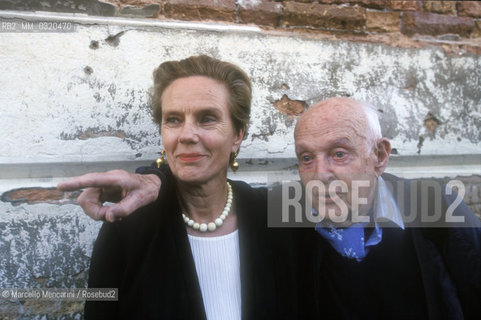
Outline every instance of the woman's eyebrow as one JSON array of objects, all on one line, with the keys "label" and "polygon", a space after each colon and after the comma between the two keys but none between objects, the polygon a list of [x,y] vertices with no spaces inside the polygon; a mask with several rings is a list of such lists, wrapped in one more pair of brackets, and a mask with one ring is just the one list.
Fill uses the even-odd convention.
[{"label": "woman's eyebrow", "polygon": [[204,107],[206,108],[202,108],[196,111],[196,113],[203,114],[208,113],[219,114],[221,113],[219,109],[218,108],[210,107]]},{"label": "woman's eyebrow", "polygon": [[172,116],[177,116],[181,115],[181,113],[175,110],[170,110],[163,112],[163,117]]}]

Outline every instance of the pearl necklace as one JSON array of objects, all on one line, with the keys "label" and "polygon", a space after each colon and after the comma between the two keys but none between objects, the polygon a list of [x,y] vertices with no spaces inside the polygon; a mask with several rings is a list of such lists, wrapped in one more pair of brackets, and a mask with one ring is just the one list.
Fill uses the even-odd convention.
[{"label": "pearl necklace", "polygon": [[229,182],[227,183],[228,194],[226,204],[222,212],[219,217],[212,222],[207,223],[199,223],[190,218],[184,213],[182,213],[183,220],[187,226],[193,229],[202,232],[207,232],[205,231],[214,232],[217,228],[222,226],[224,221],[230,213],[231,206],[233,199],[233,195],[231,186]]}]

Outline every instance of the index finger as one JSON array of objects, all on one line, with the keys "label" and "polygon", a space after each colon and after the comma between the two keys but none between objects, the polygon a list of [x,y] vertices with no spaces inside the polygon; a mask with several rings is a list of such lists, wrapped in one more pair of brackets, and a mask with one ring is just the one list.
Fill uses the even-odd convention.
[{"label": "index finger", "polygon": [[109,172],[101,173],[97,172],[95,173],[89,173],[79,176],[71,178],[58,184],[57,188],[62,191],[71,191],[91,187],[98,187],[96,188],[108,187],[119,184],[120,176],[114,172]]}]

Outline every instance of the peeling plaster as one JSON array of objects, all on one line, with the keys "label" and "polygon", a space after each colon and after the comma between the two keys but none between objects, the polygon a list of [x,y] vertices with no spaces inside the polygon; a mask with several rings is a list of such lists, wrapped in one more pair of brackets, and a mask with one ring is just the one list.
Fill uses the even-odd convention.
[{"label": "peeling plaster", "polygon": [[114,35],[110,35],[105,39],[106,43],[110,45],[110,46],[117,47],[120,43],[120,37],[124,35],[126,31],[121,31]]},{"label": "peeling plaster", "polygon": [[99,48],[99,42],[95,40],[92,40],[90,43],[89,48],[95,50]]},{"label": "peeling plaster", "polygon": [[61,133],[60,135],[61,139],[68,140],[73,140],[77,139],[84,140],[101,137],[115,137],[123,139],[127,138],[126,137],[126,135],[124,131],[120,130],[115,130],[109,131],[105,130],[101,130],[98,128],[89,128],[86,130],[77,132],[76,134],[69,134]]},{"label": "peeling plaster", "polygon": [[435,134],[436,128],[442,123],[431,113],[429,111],[424,120],[424,125],[429,134],[432,138],[436,135]]},{"label": "peeling plaster", "polygon": [[49,287],[85,287],[87,273],[93,242],[101,224],[93,221],[80,211],[79,206],[67,205],[63,206],[61,210],[55,205],[48,204],[20,205],[16,207],[0,202],[0,228],[2,235],[0,242],[0,282],[4,288],[30,288],[42,286]]},{"label": "peeling plaster", "polygon": [[280,100],[276,100],[274,103],[274,107],[282,113],[291,116],[298,116],[302,114],[305,110],[307,107],[307,105],[305,101],[295,100],[291,100],[285,93]]},{"label": "peeling plaster", "polygon": [[59,191],[55,188],[29,187],[31,188],[19,188],[7,191],[2,194],[0,199],[4,202],[8,202],[15,206],[22,204],[48,203],[61,204],[61,205],[71,203],[76,204],[76,198],[80,195],[81,191],[67,192],[63,192]]},{"label": "peeling plaster", "polygon": [[[481,153],[481,74],[480,57],[468,54],[448,55],[438,48],[410,49],[395,48],[384,45],[310,39],[301,37],[262,34],[257,30],[207,32],[203,29],[172,28],[155,26],[104,24],[97,19],[95,24],[79,25],[73,34],[0,34],[0,41],[10,44],[0,48],[0,63],[2,70],[0,105],[0,134],[8,138],[0,147],[0,163],[129,160],[138,158],[154,160],[161,145],[161,138],[151,116],[148,98],[152,72],[162,61],[183,58],[195,54],[206,53],[240,65],[251,76],[253,84],[253,107],[248,139],[244,140],[239,158],[294,157],[293,138],[293,119],[273,108],[273,102],[283,96],[310,104],[333,95],[343,95],[370,102],[382,110],[382,129],[400,155],[417,155],[419,137],[428,134],[424,120],[429,111],[442,121],[432,138],[424,139],[421,154]],[[120,40],[115,48],[101,39]]]},{"label": "peeling plaster", "polygon": [[93,69],[89,66],[87,66],[83,69],[85,73],[85,74],[90,75],[93,73]]}]

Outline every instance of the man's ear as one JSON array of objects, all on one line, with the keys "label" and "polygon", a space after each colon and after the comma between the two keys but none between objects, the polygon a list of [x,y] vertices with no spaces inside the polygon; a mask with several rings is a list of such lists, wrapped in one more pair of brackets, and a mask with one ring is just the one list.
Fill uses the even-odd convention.
[{"label": "man's ear", "polygon": [[379,176],[384,172],[386,168],[388,163],[391,150],[391,145],[388,139],[386,138],[380,138],[376,143],[376,147],[375,151],[376,161],[375,170],[378,176]]}]

